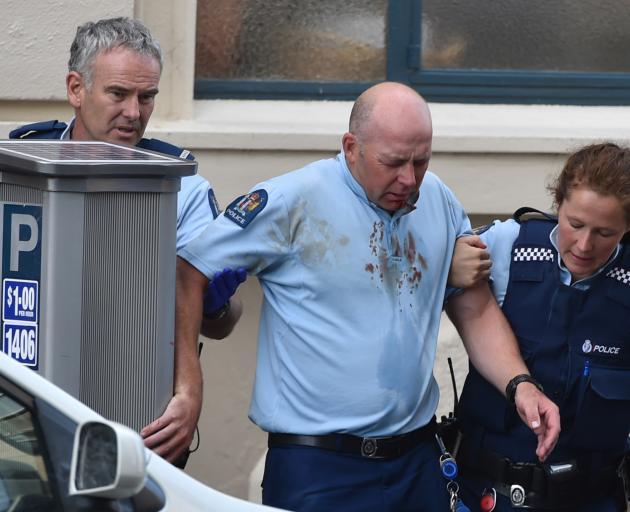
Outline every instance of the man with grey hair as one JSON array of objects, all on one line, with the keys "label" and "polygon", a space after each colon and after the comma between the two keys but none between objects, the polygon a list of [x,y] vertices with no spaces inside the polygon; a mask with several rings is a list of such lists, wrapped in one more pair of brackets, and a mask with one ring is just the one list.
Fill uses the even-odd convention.
[{"label": "man with grey hair", "polygon": [[[137,147],[193,160],[193,156],[187,151],[160,140],[142,138],[153,110],[162,68],[162,55],[160,47],[146,26],[139,21],[127,18],[113,18],[86,23],[79,26],[70,50],[69,69],[66,79],[68,101],[74,110],[74,117],[68,124],[54,121],[31,124],[12,130],[10,138],[92,140]],[[202,392],[201,370],[196,347],[175,344],[175,359],[174,395],[163,415],[142,430],[146,445],[170,461],[179,461],[182,468],[201,412]],[[212,189],[206,180],[198,176],[183,177],[177,203],[177,249],[181,248],[198,235],[220,211]],[[244,272],[226,269],[215,274],[206,292],[203,335],[219,340],[229,334],[240,316],[242,308],[239,300],[232,296],[238,286],[245,278]]]}]

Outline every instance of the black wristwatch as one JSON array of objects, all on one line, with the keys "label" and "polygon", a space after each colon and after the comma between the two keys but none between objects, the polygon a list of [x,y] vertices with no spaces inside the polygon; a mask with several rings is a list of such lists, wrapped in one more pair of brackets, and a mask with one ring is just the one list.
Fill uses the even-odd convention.
[{"label": "black wristwatch", "polygon": [[213,313],[211,314],[205,315],[206,318],[210,320],[219,320],[225,317],[229,312],[231,308],[230,300],[228,300],[223,306]]},{"label": "black wristwatch", "polygon": [[529,382],[536,386],[543,393],[543,388],[541,384],[534,379],[531,375],[527,374],[519,374],[513,378],[509,381],[506,387],[506,395],[507,399],[510,404],[515,405],[515,397],[517,386],[521,383],[525,382]]}]

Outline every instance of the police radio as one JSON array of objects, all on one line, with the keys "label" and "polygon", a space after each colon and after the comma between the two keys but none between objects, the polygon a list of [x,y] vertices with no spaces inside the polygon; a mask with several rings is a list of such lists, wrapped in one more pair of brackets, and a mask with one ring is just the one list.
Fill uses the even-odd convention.
[{"label": "police radio", "polygon": [[452,411],[448,413],[448,416],[442,415],[437,425],[437,431],[447,451],[451,454],[453,458],[456,458],[462,436],[459,428],[459,424],[456,415],[458,404],[458,394],[452,360],[449,356],[447,359],[453,391],[453,398],[454,402]]}]

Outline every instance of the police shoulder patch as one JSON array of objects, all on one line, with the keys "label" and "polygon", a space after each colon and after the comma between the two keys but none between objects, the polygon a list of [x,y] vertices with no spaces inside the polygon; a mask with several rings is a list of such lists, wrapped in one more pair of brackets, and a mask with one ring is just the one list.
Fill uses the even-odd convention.
[{"label": "police shoulder patch", "polygon": [[244,229],[266,206],[268,197],[267,192],[263,189],[258,189],[234,200],[226,209],[223,215]]}]

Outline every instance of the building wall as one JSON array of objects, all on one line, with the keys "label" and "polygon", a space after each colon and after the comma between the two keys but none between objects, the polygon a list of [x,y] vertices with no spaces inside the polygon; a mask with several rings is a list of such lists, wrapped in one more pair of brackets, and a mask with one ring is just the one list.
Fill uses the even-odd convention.
[{"label": "building wall", "polygon": [[[165,64],[157,106],[147,133],[191,149],[198,157],[200,173],[211,181],[223,206],[261,180],[291,170],[315,159],[334,155],[339,149],[351,106],[349,102],[227,101],[195,101],[192,96],[193,85],[195,1],[137,0],[28,2],[4,0],[0,36],[3,57],[0,61],[0,138],[7,137],[9,130],[23,122],[47,119],[69,119],[72,114],[65,103],[64,83],[68,49],[77,25],[89,19],[132,14],[148,23],[164,48]],[[544,188],[552,174],[559,169],[567,151],[598,139],[626,140],[630,108],[431,104],[435,135],[431,168],[451,187],[478,224],[493,216],[507,216],[517,207],[525,204],[544,209],[551,205]],[[246,498],[249,492],[249,475],[265,450],[265,436],[246,417],[255,365],[256,336],[261,292],[256,282],[250,279],[240,290],[246,313],[232,336],[221,342],[207,342],[201,356],[205,379],[204,407],[200,423],[201,442],[199,450],[191,457],[187,472],[205,483],[227,493]],[[452,401],[445,359],[450,352],[456,354],[460,389],[467,364],[452,327],[446,324],[442,333],[437,371],[445,396],[440,412],[447,411]]]},{"label": "building wall", "polygon": [[134,0],[118,0],[114,2],[105,2],[94,0],[49,0],[45,2],[33,2],[18,0],[3,0],[1,5],[2,13],[0,20],[0,48],[2,48],[2,58],[0,78],[0,100],[65,100],[65,70],[67,69],[68,51],[77,26],[87,21],[107,16],[129,16],[133,14]]}]

